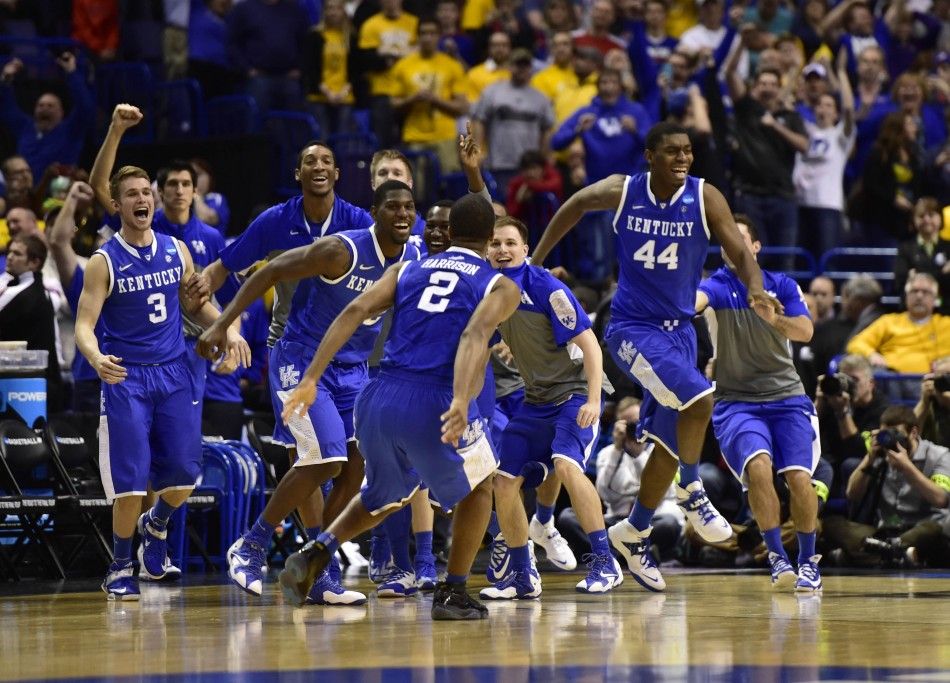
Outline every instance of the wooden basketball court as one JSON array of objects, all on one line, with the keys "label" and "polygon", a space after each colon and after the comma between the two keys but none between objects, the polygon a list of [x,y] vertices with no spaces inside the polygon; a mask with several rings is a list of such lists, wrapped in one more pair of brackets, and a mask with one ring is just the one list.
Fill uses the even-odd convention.
[{"label": "wooden basketball court", "polygon": [[[63,585],[59,594],[0,598],[3,630],[0,640],[0,680],[73,679],[100,680],[123,678],[177,681],[295,679],[321,681],[597,681],[601,680],[676,681],[950,680],[950,574],[827,576],[821,597],[772,593],[764,573],[703,573],[667,570],[668,591],[662,594],[647,593],[628,577],[621,589],[600,598],[574,592],[580,574],[543,573],[544,593],[540,601],[489,603],[490,619],[479,622],[431,622],[428,597],[388,600],[377,599],[366,577],[345,582],[371,595],[367,606],[290,608],[283,604],[271,573],[263,599],[254,599],[229,585],[143,585],[141,603],[110,603],[88,583]],[[484,577],[475,577],[471,585],[483,586]]]}]

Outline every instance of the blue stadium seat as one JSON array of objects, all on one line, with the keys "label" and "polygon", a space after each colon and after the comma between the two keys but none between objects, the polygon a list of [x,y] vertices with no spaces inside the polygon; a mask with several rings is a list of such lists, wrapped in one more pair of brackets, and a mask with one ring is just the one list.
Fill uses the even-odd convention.
[{"label": "blue stadium seat", "polygon": [[351,157],[358,156],[371,158],[373,154],[379,147],[376,136],[370,133],[339,133],[328,136],[327,143],[337,156],[344,156]]},{"label": "blue stadium seat", "polygon": [[120,27],[120,37],[119,54],[123,60],[133,62],[141,62],[146,64],[156,80],[162,80],[164,71],[163,38],[164,23],[155,20],[145,19],[143,20],[125,20]]},{"label": "blue stadium seat", "polygon": [[249,95],[238,94],[222,96],[210,99],[206,104],[207,128],[208,136],[241,136],[255,133],[259,131],[261,125],[260,114],[255,100]]},{"label": "blue stadium seat", "polygon": [[818,271],[833,280],[839,287],[849,279],[859,274],[865,274],[871,276],[881,284],[884,294],[882,301],[885,305],[899,305],[902,294],[893,290],[894,276],[893,268],[897,252],[896,248],[846,247],[838,247],[829,250],[823,254],[819,260]]},{"label": "blue stadium seat", "polygon": [[300,112],[272,110],[264,115],[264,128],[274,147],[275,192],[286,199],[299,193],[299,186],[293,177],[296,166],[296,158],[299,151],[308,141],[320,138],[320,131],[318,123],[312,115]]},{"label": "blue stadium seat", "polygon": [[151,71],[145,63],[137,62],[120,62],[100,65],[96,72],[97,101],[105,119],[102,136],[108,126],[115,104],[126,103],[139,107],[145,115],[144,120],[125,134],[124,142],[150,143],[154,140],[155,119],[153,109],[155,84]]},{"label": "blue stadium seat", "polygon": [[155,94],[155,116],[159,139],[175,139],[204,137],[207,133],[206,115],[201,87],[197,80],[188,78],[158,84]]}]

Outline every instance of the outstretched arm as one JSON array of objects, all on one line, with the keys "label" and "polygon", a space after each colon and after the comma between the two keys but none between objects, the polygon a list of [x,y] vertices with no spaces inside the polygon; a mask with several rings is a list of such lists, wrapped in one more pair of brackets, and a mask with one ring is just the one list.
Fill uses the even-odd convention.
[{"label": "outstretched arm", "polygon": [[324,237],[310,245],[289,250],[280,255],[255,272],[241,287],[221,314],[200,337],[196,349],[199,354],[214,361],[218,349],[224,348],[227,329],[247,307],[278,282],[322,275],[334,279],[342,276],[349,269],[351,261],[350,253],[340,238]]},{"label": "outstretched arm", "polygon": [[378,317],[393,305],[399,272],[406,263],[397,263],[389,268],[377,282],[345,307],[331,324],[316,351],[314,357],[297,386],[285,400],[282,418],[285,424],[296,415],[300,415],[307,411],[316,398],[317,382],[333,358],[365,320]]},{"label": "outstretched arm", "polygon": [[442,442],[456,444],[468,425],[468,408],[471,401],[476,395],[484,378],[489,351],[489,341],[500,323],[512,315],[520,303],[521,293],[517,285],[507,277],[499,277],[491,291],[475,310],[460,338],[458,349],[455,358],[452,401],[447,412],[442,415]]},{"label": "outstretched arm", "polygon": [[576,224],[587,211],[600,210],[614,210],[618,207],[622,197],[627,176],[616,174],[610,176],[580,190],[569,198],[554,215],[534,251],[531,261],[536,265],[541,265],[551,250]]},{"label": "outstretched arm", "polygon": [[109,182],[117,153],[118,147],[125,132],[137,124],[145,117],[137,107],[127,104],[117,104],[113,112],[112,119],[106,136],[95,159],[90,175],[89,182],[95,193],[96,199],[99,203],[110,215],[114,213],[109,188]]}]

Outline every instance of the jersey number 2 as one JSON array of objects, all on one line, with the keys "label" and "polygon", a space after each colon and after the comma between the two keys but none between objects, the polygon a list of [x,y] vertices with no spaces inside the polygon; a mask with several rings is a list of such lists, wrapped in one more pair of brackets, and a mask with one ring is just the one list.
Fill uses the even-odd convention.
[{"label": "jersey number 2", "polygon": [[668,245],[658,256],[654,257],[655,245],[655,240],[649,240],[640,247],[633,255],[633,261],[642,262],[644,268],[651,270],[655,268],[656,263],[665,264],[668,270],[675,270],[678,266],[678,259],[677,255],[678,243],[674,242]]},{"label": "jersey number 2", "polygon": [[164,322],[167,318],[167,311],[165,299],[165,295],[162,293],[154,293],[146,298],[146,303],[153,306],[154,310],[148,317],[150,322],[157,324]]},{"label": "jersey number 2", "polygon": [[453,292],[459,281],[459,277],[456,273],[436,271],[432,273],[429,279],[430,286],[425,289],[417,307],[424,311],[432,313],[441,313],[445,311],[449,302],[449,295]]}]

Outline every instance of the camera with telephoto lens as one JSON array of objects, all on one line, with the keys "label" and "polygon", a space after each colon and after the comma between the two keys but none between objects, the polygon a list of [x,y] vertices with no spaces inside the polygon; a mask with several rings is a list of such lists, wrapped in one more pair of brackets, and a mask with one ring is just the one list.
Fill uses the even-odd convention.
[{"label": "camera with telephoto lens", "polygon": [[896,429],[889,428],[879,430],[875,438],[875,443],[883,449],[892,451],[896,450],[898,445],[900,445],[907,449],[907,441],[906,436]]},{"label": "camera with telephoto lens", "polygon": [[625,435],[627,439],[632,440],[636,440],[637,436],[636,434],[637,428],[638,423],[628,421],[625,427],[626,433]]},{"label": "camera with telephoto lens", "polygon": [[937,376],[933,378],[934,385],[934,389],[939,392],[950,392],[950,374],[942,374]]},{"label": "camera with telephoto lens", "polygon": [[819,383],[819,387],[824,395],[834,397],[840,396],[844,393],[853,394],[854,381],[849,375],[842,373],[836,373],[831,375],[827,375],[822,378]]}]

